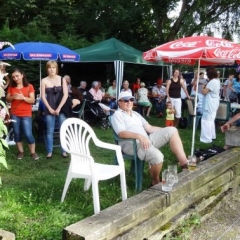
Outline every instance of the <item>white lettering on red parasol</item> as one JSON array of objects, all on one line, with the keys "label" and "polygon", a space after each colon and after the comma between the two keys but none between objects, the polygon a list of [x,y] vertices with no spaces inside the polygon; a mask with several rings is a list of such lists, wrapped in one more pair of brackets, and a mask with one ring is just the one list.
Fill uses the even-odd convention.
[{"label": "white lettering on red parasol", "polygon": [[155,50],[151,50],[149,51],[144,53],[144,59],[148,60],[151,59],[149,60],[154,59],[155,59],[157,55]]},{"label": "white lettering on red parasol", "polygon": [[186,47],[187,48],[192,48],[196,47],[196,45],[200,42],[202,41],[198,41],[188,42],[179,41],[177,42],[176,42],[170,45],[170,48],[173,49]]},{"label": "white lettering on red parasol", "polygon": [[219,40],[206,40],[206,45],[210,47],[217,48],[222,47],[231,48],[235,47],[233,45],[234,43],[229,41]]},{"label": "white lettering on red parasol", "polygon": [[222,50],[218,48],[214,51],[214,55],[217,57],[231,59],[240,59],[240,49],[226,50]]},{"label": "white lettering on red parasol", "polygon": [[170,63],[186,64],[191,64],[193,63],[191,62],[196,60],[188,59],[177,59],[171,58],[168,58],[164,59],[164,60]]},{"label": "white lettering on red parasol", "polygon": [[[237,44],[226,40],[206,40],[206,46],[208,47],[217,48],[221,47],[230,48],[234,48],[234,44],[235,45]],[[199,46],[197,45],[203,41],[192,41],[186,42],[182,41],[179,41],[172,43],[170,46],[171,49],[184,48],[194,48]],[[198,47],[204,47],[204,45],[200,44],[203,45]]]}]

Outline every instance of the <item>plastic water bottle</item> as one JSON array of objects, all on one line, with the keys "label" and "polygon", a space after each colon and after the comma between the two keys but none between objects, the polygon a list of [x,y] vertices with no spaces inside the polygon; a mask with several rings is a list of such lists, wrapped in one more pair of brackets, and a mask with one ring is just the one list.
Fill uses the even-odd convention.
[{"label": "plastic water bottle", "polygon": [[37,108],[39,107],[40,95],[38,94],[36,99],[36,103],[35,104]]}]

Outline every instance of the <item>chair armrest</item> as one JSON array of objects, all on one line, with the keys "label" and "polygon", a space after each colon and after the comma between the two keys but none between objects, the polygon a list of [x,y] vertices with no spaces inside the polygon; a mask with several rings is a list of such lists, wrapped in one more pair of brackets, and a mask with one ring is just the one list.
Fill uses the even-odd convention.
[{"label": "chair armrest", "polygon": [[[95,142],[96,146],[97,146],[107,149],[111,150],[115,150],[116,152],[118,162],[119,166],[120,166],[124,168],[125,168],[123,156],[122,157],[121,147],[118,145],[107,143],[103,142],[99,140],[99,142]],[[80,157],[89,158],[90,160],[90,162],[95,162],[92,159],[92,157],[87,155],[78,153],[76,152],[70,151],[69,153],[73,155],[79,156]],[[99,144],[101,145],[98,145]]]},{"label": "chair armrest", "polygon": [[124,162],[124,160],[122,154],[121,146],[115,144],[109,143],[104,142],[98,139],[93,139],[96,146],[107,149],[111,150],[115,150],[117,158],[117,159],[119,166],[124,167],[125,167]]},{"label": "chair armrest", "polygon": [[102,141],[98,139],[93,139],[96,146],[111,150],[113,150],[117,151],[117,150],[122,148],[118,145],[113,144],[111,143],[107,143]]},{"label": "chair armrest", "polygon": [[115,140],[118,142],[119,141],[124,141],[129,140],[127,141],[132,141],[133,147],[133,148],[137,148],[135,147],[137,146],[136,139],[130,138],[121,138],[117,136],[116,138],[115,136]]}]

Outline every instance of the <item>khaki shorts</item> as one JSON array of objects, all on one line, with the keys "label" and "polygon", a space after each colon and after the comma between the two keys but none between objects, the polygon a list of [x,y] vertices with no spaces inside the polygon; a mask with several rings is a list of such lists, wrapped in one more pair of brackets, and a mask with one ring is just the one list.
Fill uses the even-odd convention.
[{"label": "khaki shorts", "polygon": [[[144,150],[141,146],[139,141],[137,139],[137,152],[138,158],[147,162],[151,165],[159,164],[163,162],[164,158],[164,157],[160,150],[158,149],[160,148],[170,141],[171,138],[177,130],[175,127],[165,127],[149,135],[149,139],[151,143],[151,145],[148,150]],[[133,151],[132,142],[127,140],[125,141],[119,142],[119,146],[120,144],[124,153],[129,155],[133,155]]]}]

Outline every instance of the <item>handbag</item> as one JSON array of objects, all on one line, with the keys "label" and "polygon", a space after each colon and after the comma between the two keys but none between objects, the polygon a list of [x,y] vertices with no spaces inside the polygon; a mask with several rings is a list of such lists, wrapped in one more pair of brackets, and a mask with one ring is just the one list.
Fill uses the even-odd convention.
[{"label": "handbag", "polygon": [[180,129],[184,129],[187,128],[187,122],[188,122],[187,118],[183,117],[182,116],[179,120],[179,121],[178,125]]},{"label": "handbag", "polygon": [[[62,107],[60,111],[60,113],[63,113],[67,118],[72,116],[72,101],[70,96],[68,96],[66,101]],[[59,95],[57,100],[56,104],[59,105],[62,99],[64,94],[63,93],[63,87],[62,90]],[[63,84],[62,85],[63,78],[61,78],[61,79],[61,87]]]},{"label": "handbag", "polygon": [[194,155],[198,158],[199,162],[207,160],[207,159],[225,151],[225,149],[219,146],[213,145],[209,148],[205,149],[196,149],[194,153]]},{"label": "handbag", "polygon": [[232,102],[236,102],[237,100],[237,93],[232,91],[229,96],[229,100]]}]

